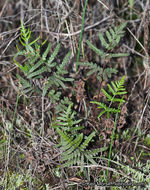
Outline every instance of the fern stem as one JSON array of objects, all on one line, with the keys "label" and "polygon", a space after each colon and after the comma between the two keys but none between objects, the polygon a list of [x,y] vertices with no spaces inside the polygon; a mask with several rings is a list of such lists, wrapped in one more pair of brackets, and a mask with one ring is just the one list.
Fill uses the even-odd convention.
[{"label": "fern stem", "polygon": [[85,3],[83,11],[82,22],[80,36],[79,43],[79,47],[77,55],[77,59],[76,68],[76,73],[78,69],[79,57],[80,57],[81,45],[83,33],[84,26],[84,22],[85,16],[86,8],[88,1],[89,0],[86,0]]}]

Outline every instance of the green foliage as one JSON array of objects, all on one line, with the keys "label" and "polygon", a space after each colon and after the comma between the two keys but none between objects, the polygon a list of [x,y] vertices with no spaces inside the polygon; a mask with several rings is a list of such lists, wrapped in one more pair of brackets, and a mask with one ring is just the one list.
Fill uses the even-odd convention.
[{"label": "green foliage", "polygon": [[[101,32],[99,34],[99,38],[101,42],[105,49],[104,51],[99,49],[95,46],[89,41],[88,40],[86,41],[89,47],[104,60],[104,62],[108,59],[127,56],[130,54],[126,53],[112,53],[112,51],[119,43],[122,36],[123,38],[124,34],[124,29],[126,25],[126,23],[123,23],[117,27],[117,26],[113,29],[111,28],[105,32],[105,38]],[[89,62],[85,62],[81,63],[80,61],[79,65],[81,65],[85,67],[88,67],[89,71],[87,72],[87,76],[91,76],[91,75],[95,74],[99,82],[100,82],[103,80],[107,81],[109,79],[107,78],[111,78],[111,75],[117,73],[117,70],[115,68],[107,67],[105,69],[105,65],[102,67],[99,65],[95,63]]]},{"label": "green foliage", "polygon": [[119,103],[126,102],[121,98],[114,98],[118,95],[123,95],[127,93],[125,90],[124,85],[125,76],[123,76],[120,81],[116,81],[115,84],[113,81],[111,82],[112,86],[109,84],[107,84],[108,87],[110,92],[111,92],[113,96],[112,96],[103,89],[102,90],[102,91],[107,98],[107,100],[113,103],[116,102],[121,102]]},{"label": "green foliage", "polygon": [[134,4],[134,0],[128,0],[130,9],[132,9]]},{"label": "green foliage", "polygon": [[96,74],[96,76],[99,82],[100,82],[104,79],[106,81],[109,79],[107,78],[111,78],[112,74],[116,74],[117,72],[118,71],[114,68],[108,68],[104,69],[96,64],[97,63],[88,62],[84,62],[82,63],[78,63],[81,65],[89,68],[89,71],[87,72],[87,76],[92,76],[90,75]]},{"label": "green foliage", "polygon": [[143,164],[140,162],[136,163],[136,168],[140,168],[138,169],[140,170],[134,169],[128,165],[129,166],[127,166],[117,163],[118,164],[121,166],[121,170],[127,175],[130,175],[130,179],[133,179],[131,180],[137,183],[143,183],[144,185],[144,187],[139,186],[138,188],[136,187],[132,189],[136,189],[140,190],[142,188],[144,190],[146,190],[150,188],[150,171],[149,173],[150,169],[150,160],[147,160],[145,164]]},{"label": "green foliage", "polygon": [[[109,91],[108,93],[105,89],[102,89],[103,94],[106,96],[108,102],[110,102],[109,106],[108,106],[105,104],[101,102],[93,101],[90,102],[98,105],[98,109],[99,108],[104,110],[98,115],[98,118],[102,116],[105,113],[107,113],[107,118],[109,118],[110,113],[119,113],[120,111],[120,105],[124,102],[126,101],[124,100],[122,95],[126,94],[127,93],[124,87],[124,84],[125,76],[123,76],[120,81],[116,81],[115,84],[112,80],[111,85],[109,84],[107,84]],[[118,109],[110,106],[114,103],[119,103]]]},{"label": "green foliage", "polygon": [[[36,92],[37,93],[41,94],[44,96],[48,95],[49,97],[53,99],[58,100],[60,93],[55,93],[55,89],[60,87],[61,88],[65,88],[65,82],[72,81],[74,80],[65,76],[69,73],[68,72],[65,67],[71,55],[71,52],[67,52],[69,53],[64,57],[63,62],[59,64],[54,61],[58,53],[60,48],[60,44],[57,45],[49,57],[51,46],[52,45],[48,44],[44,52],[41,53],[41,48],[45,43],[44,41],[40,46],[37,42],[38,38],[35,40],[30,42],[31,36],[31,32],[30,30],[25,28],[22,21],[21,22],[21,35],[19,39],[24,48],[25,49],[21,50],[17,47],[18,51],[14,57],[14,61],[15,63],[20,69],[24,74],[24,77],[21,77],[19,74],[18,77],[22,85],[23,90],[25,94],[31,95]],[[19,55],[25,57],[26,62],[22,65],[18,63],[16,59]]]},{"label": "green foliage", "polygon": [[65,109],[60,112],[59,113],[58,118],[57,116],[57,120],[53,126],[55,128],[60,128],[69,133],[71,133],[71,134],[76,136],[77,135],[77,131],[78,131],[84,128],[83,126],[78,126],[78,124],[83,120],[81,119],[77,120],[75,119],[76,115],[76,113],[74,110],[72,113],[72,109],[73,103],[72,103],[68,105],[67,109]]},{"label": "green foliage", "polygon": [[76,119],[76,112],[71,110],[73,105],[74,104],[70,104],[67,109],[59,113],[59,116],[58,116],[56,121],[53,126],[57,131],[62,139],[58,145],[62,150],[62,159],[64,166],[68,166],[77,165],[75,164],[81,165],[81,169],[83,170],[83,167],[87,161],[93,164],[96,164],[93,157],[97,155],[98,153],[106,150],[107,149],[106,147],[98,149],[88,150],[87,151],[87,147],[92,140],[95,135],[95,131],[88,136],[84,136],[84,134],[80,132],[84,127],[79,125],[82,120],[80,119]]},{"label": "green foliage", "polygon": [[78,134],[76,137],[73,137],[65,132],[64,132],[58,128],[57,127],[57,131],[61,137],[62,155],[62,161],[65,161],[64,166],[64,167],[69,166],[75,165],[77,164],[81,166],[81,170],[83,171],[83,167],[85,166],[87,162],[89,162],[95,165],[96,163],[93,158],[95,156],[100,152],[104,151],[107,149],[106,147],[92,150],[87,150],[87,147],[92,139],[95,135],[95,132],[91,133],[85,140],[83,133]]},{"label": "green foliage", "polygon": [[115,29],[109,28],[110,29],[105,32],[107,38],[107,42],[103,36],[103,35],[100,31],[99,35],[99,38],[102,44],[107,50],[111,50],[118,45],[119,42],[121,38],[122,37],[124,36],[124,32],[123,29],[125,28],[126,24],[127,23],[123,23],[117,27],[116,25],[114,28]]},{"label": "green foliage", "polygon": [[144,140],[144,145],[148,147],[149,149],[150,147],[150,134],[147,134],[147,135]]},{"label": "green foliage", "polygon": [[105,32],[106,34],[107,41],[106,39],[105,41],[105,38],[101,32],[99,34],[99,38],[102,44],[105,48],[107,51],[107,52],[105,52],[101,50],[100,50],[96,47],[90,42],[87,39],[87,43],[91,49],[97,53],[101,58],[105,58],[109,59],[114,57],[118,57],[127,56],[130,54],[124,53],[117,53],[117,54],[109,52],[108,51],[114,49],[118,44],[120,41],[121,37],[125,36],[124,35],[124,31],[123,30],[126,25],[126,23],[123,23],[117,27],[116,25],[113,30],[112,28],[111,28]]},{"label": "green foliage", "polygon": [[27,183],[30,182],[32,182],[33,185],[35,181],[32,177],[31,174],[32,173],[28,170],[27,169],[25,174],[17,173],[8,173],[7,171],[6,175],[5,180],[4,178],[1,182],[0,180],[0,186],[4,188],[3,189],[7,190],[7,189],[11,190],[22,189],[29,190],[28,186],[27,188]]},{"label": "green foliage", "polygon": [[57,114],[65,110],[67,110],[69,105],[73,103],[69,100],[69,98],[68,97],[64,97],[64,98],[60,100],[58,104],[55,106],[55,110],[56,114]]}]

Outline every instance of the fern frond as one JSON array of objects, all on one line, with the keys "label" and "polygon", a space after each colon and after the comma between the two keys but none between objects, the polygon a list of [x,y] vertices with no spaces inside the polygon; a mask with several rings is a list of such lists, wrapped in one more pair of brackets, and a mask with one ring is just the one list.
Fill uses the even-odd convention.
[{"label": "fern frond", "polygon": [[[108,101],[113,102],[117,102],[121,103],[126,101],[121,98],[115,98],[116,95],[122,95],[127,93],[125,92],[118,92],[112,91],[113,95],[112,97],[110,94],[108,94],[103,88],[102,91],[105,96],[106,96]],[[112,87],[110,91],[113,90]],[[109,86],[109,88],[110,88],[110,87]]]},{"label": "fern frond", "polygon": [[58,128],[56,129],[59,134],[63,140],[62,143],[63,141],[63,145],[65,145],[71,143],[73,139],[73,137],[69,136],[67,133],[63,132]]},{"label": "fern frond", "polygon": [[86,160],[94,165],[98,165],[97,164],[94,160],[92,156],[93,155],[88,154],[90,153],[85,152],[85,154]]},{"label": "fern frond", "polygon": [[62,155],[62,161],[64,161],[64,167],[75,165],[77,164],[81,166],[81,168],[82,172],[85,164],[85,162],[89,162],[93,164],[97,164],[94,160],[94,158],[93,157],[98,154],[98,153],[106,150],[107,149],[106,147],[98,149],[90,150],[92,151],[86,150],[86,149],[89,144],[94,136],[95,136],[95,132],[91,133],[84,141],[83,138],[83,133],[81,133],[74,138],[70,140],[70,136],[66,134],[68,133],[63,132],[58,128],[57,130],[60,135],[62,138],[61,144],[62,146],[62,151],[63,151],[61,155]]},{"label": "fern frond", "polygon": [[34,52],[31,46],[32,44],[36,43],[37,40],[39,40],[40,36],[33,41],[29,43],[29,40],[31,36],[31,31],[30,30],[25,28],[22,19],[21,22],[21,37],[19,37],[19,39],[22,45],[26,47],[28,49],[26,50],[31,50],[31,52]]},{"label": "fern frond", "polygon": [[[120,111],[120,106],[124,101],[125,103],[125,101],[122,96],[123,95],[127,93],[124,87],[125,76],[123,76],[120,81],[116,81],[115,83],[113,82],[111,82],[112,86],[109,84],[107,84],[107,85],[109,89],[110,93],[103,89],[102,90],[103,94],[106,96],[107,100],[111,102],[109,106],[108,106],[105,104],[104,103],[95,101],[91,101],[91,103],[96,104],[97,104],[99,109],[103,109],[103,110],[98,116],[98,118],[102,116],[105,113],[107,113],[107,118],[109,118],[110,113],[119,113]],[[115,102],[119,102],[119,105],[117,109],[115,108],[110,107],[112,103],[117,103]],[[116,96],[121,96],[121,98],[117,98]],[[112,95],[110,94],[111,92],[112,94]]]},{"label": "fern frond", "polygon": [[57,121],[55,123],[53,127],[55,128],[59,128],[58,127],[64,130],[65,131],[67,131],[71,133],[71,134],[76,136],[76,131],[83,129],[83,126],[78,126],[78,124],[83,120],[81,119],[75,119],[76,113],[77,112],[72,111],[72,108],[73,104],[71,103],[66,110],[62,110],[62,112],[60,112],[57,118]]},{"label": "fern frond", "polygon": [[107,59],[121,57],[125,57],[131,55],[128,53],[109,53],[106,57]]},{"label": "fern frond", "polygon": [[60,44],[57,44],[56,49],[55,47],[54,51],[50,57],[47,62],[48,67],[49,66],[55,58],[58,53],[60,48]]},{"label": "fern frond", "polygon": [[81,143],[83,139],[83,133],[82,133],[78,135],[72,142],[67,144],[66,146],[62,147],[62,150],[66,152],[62,153],[62,156],[66,155],[65,156],[70,154],[77,148],[78,148]]},{"label": "fern frond", "polygon": [[[21,38],[19,38],[21,43],[22,43],[23,46],[27,46],[25,45],[28,44],[29,39],[31,35],[31,31],[30,30],[25,28],[22,20],[21,21]],[[21,39],[23,39],[24,40],[26,44],[23,43]]]},{"label": "fern frond", "polygon": [[87,76],[91,76],[92,74],[96,74],[96,77],[100,83],[103,79],[104,80],[107,81],[109,77],[110,79],[112,75],[112,74],[116,74],[117,72],[118,71],[114,68],[108,68],[104,69],[95,63],[89,62],[79,62],[78,64],[82,66],[83,66],[87,67],[91,70],[87,72]]},{"label": "fern frond", "polygon": [[[34,72],[36,70],[43,64],[43,60],[39,60],[37,63],[33,64],[33,65],[29,71],[27,72],[30,74]],[[38,57],[34,59],[33,62],[34,63],[38,58]]]},{"label": "fern frond", "polygon": [[104,68],[103,74],[104,75],[102,75],[104,80],[107,81],[109,77],[110,79],[112,75],[112,74],[116,74],[118,71],[114,68],[106,68],[105,70]]},{"label": "fern frond", "polygon": [[109,107],[105,104],[101,102],[92,101],[89,103],[97,104],[99,109],[105,109],[101,112],[100,113],[97,117],[99,118],[105,113],[107,113],[107,118],[109,118],[110,113],[120,113],[120,110],[118,109]]},{"label": "fern frond", "polygon": [[[54,92],[56,91],[52,89],[52,90],[49,91],[48,96],[50,99],[52,103],[54,103],[60,99],[61,93],[62,92]],[[43,95],[44,95],[44,94],[43,93]]]},{"label": "fern frond", "polygon": [[[114,48],[119,42],[121,38],[122,36],[123,38],[124,33],[123,29],[125,28],[126,24],[127,23],[123,23],[121,24],[117,27],[114,27],[114,29],[110,28],[111,29],[107,30],[105,34],[106,34],[107,40],[107,42],[103,36],[103,35],[100,31],[99,35],[99,38],[103,46],[108,50],[110,50]],[[119,54],[114,54],[110,55],[110,53],[108,57],[110,58],[111,57],[119,57],[121,56],[121,53],[120,56],[119,55]],[[126,56],[125,54],[123,55],[123,53],[122,56]]]},{"label": "fern frond", "polygon": [[58,67],[57,65],[57,74],[60,75],[61,74],[62,75],[63,74],[67,74],[68,72],[69,71],[65,70],[65,67],[70,58],[71,54],[71,51],[69,51],[64,58],[62,62]]},{"label": "fern frond", "polygon": [[65,97],[59,101],[58,106],[57,104],[55,108],[56,114],[57,114],[67,110],[69,105],[73,103],[70,101],[68,97]]},{"label": "fern frond", "polygon": [[123,23],[121,24],[117,27],[111,28],[105,32],[105,38],[104,36],[100,31],[99,36],[99,38],[102,44],[105,48],[107,50],[107,53],[105,53],[105,51],[100,50],[96,47],[90,42],[87,39],[87,42],[88,46],[102,58],[108,59],[118,57],[122,57],[130,55],[127,53],[116,53],[108,52],[109,51],[116,47],[118,45],[121,38],[122,37],[124,36],[125,31],[123,29],[125,28],[126,24],[127,23]]},{"label": "fern frond", "polygon": [[100,50],[96,47],[89,41],[88,40],[86,41],[89,47],[95,52],[102,57],[105,57],[107,54]]},{"label": "fern frond", "polygon": [[29,79],[33,78],[31,79],[38,78],[42,78],[42,74],[47,71],[47,68],[45,66],[40,69],[36,71],[29,74],[28,74],[27,78]]},{"label": "fern frond", "polygon": [[81,151],[84,151],[88,145],[89,143],[95,135],[95,132],[92,132],[82,144],[79,148]]},{"label": "fern frond", "polygon": [[108,148],[109,147],[101,147],[103,148],[99,148],[90,150],[86,150],[86,152],[88,155],[92,155],[93,158],[95,156],[98,155],[98,153],[106,151]]},{"label": "fern frond", "polygon": [[51,44],[49,43],[45,51],[42,56],[42,59],[45,61],[50,50],[51,46]]},{"label": "fern frond", "polygon": [[30,96],[35,92],[39,93],[41,91],[39,89],[34,86],[32,85],[34,84],[32,84],[28,81],[24,79],[19,75],[17,73],[17,78],[19,79],[21,84],[22,84],[22,87],[24,94],[28,94]]}]

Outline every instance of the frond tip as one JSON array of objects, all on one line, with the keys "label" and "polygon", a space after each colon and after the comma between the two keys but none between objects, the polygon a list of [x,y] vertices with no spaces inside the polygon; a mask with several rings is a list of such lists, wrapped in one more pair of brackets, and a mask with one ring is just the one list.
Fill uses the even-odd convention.
[{"label": "frond tip", "polygon": [[110,28],[111,29],[107,30],[105,34],[106,34],[106,36],[107,40],[106,41],[102,33],[100,31],[99,35],[99,38],[103,46],[108,50],[110,50],[114,48],[119,42],[121,38],[122,37],[124,36],[124,32],[123,28],[124,29],[126,25],[126,23],[124,23],[120,24],[118,27],[114,27],[114,29]]}]

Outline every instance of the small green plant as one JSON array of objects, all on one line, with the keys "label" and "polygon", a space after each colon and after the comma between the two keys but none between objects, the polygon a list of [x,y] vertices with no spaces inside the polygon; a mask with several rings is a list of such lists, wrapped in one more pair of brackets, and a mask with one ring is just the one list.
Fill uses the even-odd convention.
[{"label": "small green plant", "polygon": [[65,109],[61,112],[59,112],[59,114],[57,118],[57,122],[56,120],[55,125],[53,125],[54,128],[58,128],[58,127],[69,133],[75,134],[76,135],[78,130],[80,130],[84,128],[83,126],[78,126],[78,124],[82,121],[81,119],[77,120],[75,119],[76,113],[74,110],[72,113],[72,109],[73,103],[71,103],[65,111]]},{"label": "small green plant", "polygon": [[103,59],[105,65],[101,66],[99,64],[90,62],[80,62],[79,65],[86,67],[88,67],[89,71],[87,72],[87,76],[91,76],[91,75],[95,74],[99,82],[103,81],[101,80],[107,81],[109,77],[110,79],[112,74],[116,74],[117,72],[118,71],[114,68],[109,67],[105,67],[106,60],[117,57],[122,57],[130,55],[127,53],[112,53],[112,50],[119,44],[121,37],[123,37],[125,32],[123,29],[125,28],[126,24],[127,23],[122,23],[124,24],[120,24],[118,27],[114,27],[114,29],[111,28],[105,32],[106,37],[105,38],[101,32],[99,34],[99,38],[105,50],[103,51],[99,49],[95,46],[89,41],[88,40],[86,41],[89,47],[97,54]]},{"label": "small green plant", "polygon": [[[103,94],[106,96],[107,100],[109,103],[109,105],[107,105],[104,103],[95,101],[91,101],[91,103],[98,105],[99,110],[100,109],[103,109],[98,116],[98,118],[102,116],[105,113],[107,113],[107,116],[109,119],[110,113],[115,113],[115,120],[114,124],[113,133],[111,138],[111,142],[109,151],[108,162],[108,166],[110,165],[110,161],[112,149],[113,140],[115,135],[115,133],[118,117],[118,112],[119,114],[121,110],[120,108],[122,103],[126,101],[123,99],[123,95],[127,93],[124,86],[125,76],[123,76],[120,81],[116,81],[115,84],[112,80],[111,85],[107,84],[109,91],[108,93],[105,89],[102,89]],[[114,106],[115,102],[116,103],[118,103],[118,105],[116,109]],[[108,169],[107,171],[107,177],[108,175]]]},{"label": "small green plant", "polygon": [[61,147],[62,153],[63,154],[61,154],[64,167],[66,166],[70,166],[75,165],[77,164],[81,166],[81,170],[83,171],[83,169],[86,163],[89,163],[96,164],[96,163],[93,158],[95,156],[100,152],[104,151],[108,148],[106,147],[91,150],[87,150],[87,148],[89,144],[92,140],[95,135],[95,132],[92,132],[89,136],[85,136],[84,134],[79,131],[85,127],[77,125],[81,122],[81,119],[77,120],[75,119],[76,113],[74,112],[72,112],[72,104],[70,104],[67,109],[68,110],[61,112],[63,113],[59,113],[59,117],[58,115],[57,120],[53,127],[56,129],[59,134],[61,138],[59,145]]},{"label": "small green plant", "polygon": [[28,169],[25,174],[22,174],[18,172],[19,173],[11,173],[11,174],[7,172],[7,176],[0,182],[0,187],[3,187],[3,189],[8,190],[6,189],[13,190],[20,189],[29,190],[28,185],[29,182],[32,182],[32,186],[35,182],[35,179],[33,179],[30,171]]},{"label": "small green plant", "polygon": [[[50,42],[48,45],[45,51],[44,51],[41,56],[41,48],[46,42],[45,40],[40,46],[37,42],[39,38],[35,40],[30,42],[31,36],[31,32],[30,30],[25,28],[22,21],[21,22],[21,36],[19,39],[24,48],[25,49],[21,50],[17,47],[18,51],[14,57],[14,61],[15,63],[20,69],[24,74],[24,77],[17,75],[22,85],[22,86],[24,93],[29,95],[30,96],[34,93],[42,94],[42,96],[46,96],[48,92],[48,98],[53,99],[53,103],[59,99],[61,93],[60,93],[58,88],[66,88],[65,83],[66,82],[70,82],[74,79],[67,77],[68,72],[65,67],[71,55],[71,54],[70,50],[64,58],[61,64],[59,64],[54,61],[58,53],[60,48],[60,44],[58,44],[51,55],[50,57],[49,55],[51,46]],[[24,65],[19,64],[16,59],[19,55],[25,57],[25,61]],[[57,93],[55,90],[57,87]]]},{"label": "small green plant", "polygon": [[[115,84],[112,80],[111,85],[109,84],[107,84],[109,91],[108,93],[105,89],[102,89],[103,94],[106,96],[108,103],[109,101],[109,106],[108,106],[104,103],[95,101],[91,101],[91,103],[96,104],[97,104],[99,109],[103,109],[103,110],[98,116],[98,118],[102,116],[105,113],[107,113],[107,118],[109,118],[110,113],[120,113],[120,107],[123,102],[125,102],[125,101],[122,96],[123,95],[127,93],[124,87],[124,82],[125,76],[123,76],[120,81],[116,81]],[[119,103],[118,107],[116,108],[111,105],[115,103]],[[121,96],[121,98],[119,97],[117,96]]]},{"label": "small green plant", "polygon": [[147,134],[147,135],[144,140],[144,145],[150,148],[150,134]]},{"label": "small green plant", "polygon": [[[88,145],[92,142],[96,132],[93,132],[87,136],[81,130],[85,128],[81,124],[82,120],[78,118],[76,113],[73,109],[73,103],[65,96],[62,100],[62,95],[61,91],[66,88],[66,82],[72,82],[73,78],[68,77],[69,75],[66,65],[70,58],[71,54],[70,50],[64,58],[61,63],[57,63],[56,59],[60,48],[60,43],[55,48],[51,54],[51,46],[50,42],[46,47],[47,42],[45,41],[40,44],[38,43],[39,37],[32,41],[32,37],[30,29],[26,29],[22,21],[21,22],[21,35],[19,39],[23,47],[21,50],[17,45],[18,52],[14,57],[14,61],[15,63],[23,73],[23,76],[17,74],[17,76],[21,83],[24,94],[28,95],[29,97],[37,94],[42,97],[48,97],[55,111],[56,117],[53,121],[52,124],[53,127],[60,136],[60,140],[57,146],[61,148],[62,154],[61,153],[63,166],[71,166],[77,164],[81,166],[82,172],[84,167],[87,163],[97,164],[94,158],[97,155],[101,152],[107,150],[107,147],[100,148],[91,150],[88,150]],[[109,105],[105,104],[101,102],[92,101],[91,103],[97,104],[102,111],[98,117],[100,117],[106,112],[109,119],[110,113],[116,114],[114,127],[109,153],[109,160],[108,164],[109,166],[111,154],[113,141],[118,115],[121,111],[120,107],[124,100],[122,96],[126,93],[124,86],[124,82],[125,76],[120,81],[112,82],[110,86],[108,83],[109,92],[103,89],[101,90],[107,98]],[[127,56],[129,54],[123,53],[113,53],[113,49],[117,46],[121,38],[124,34],[124,30],[123,30],[127,23],[123,23],[117,27],[111,28],[106,31],[106,37],[104,37],[102,33],[99,34],[99,38],[101,42],[104,47],[105,51],[100,50],[94,46],[91,42],[87,41],[87,43],[91,49],[97,53],[104,61],[104,63],[109,59],[117,57]],[[103,80],[107,81],[109,77],[110,79],[112,74],[117,74],[117,69],[109,67],[101,66],[95,63],[85,62],[87,63],[79,63],[81,65],[88,67],[89,71],[87,73],[88,76],[95,74],[99,82]],[[18,56],[24,57],[25,59],[24,63],[22,64],[17,61]],[[79,56],[77,59],[76,72],[77,70]],[[46,46],[43,52],[41,50],[43,46]],[[82,35],[81,34],[80,43],[81,44]],[[80,53],[80,49],[78,55],[78,57]]]},{"label": "small green plant", "polygon": [[89,62],[84,62],[79,64],[82,66],[87,67],[88,67],[89,71],[87,73],[87,77],[91,76],[91,75],[95,74],[98,81],[101,82],[102,80],[107,81],[109,77],[110,79],[112,75],[112,74],[116,74],[117,72],[118,71],[114,68],[108,68],[104,69],[95,63]]},{"label": "small green plant", "polygon": [[87,43],[91,49],[97,53],[101,58],[109,59],[115,57],[122,57],[130,55],[127,53],[112,53],[111,50],[113,50],[119,43],[122,36],[123,38],[125,31],[123,29],[125,28],[126,24],[127,23],[123,23],[118,26],[115,26],[114,29],[110,28],[105,33],[107,40],[105,40],[105,38],[101,32],[99,34],[99,38],[102,44],[106,50],[107,51],[103,51],[94,46],[92,43],[87,40]]}]

